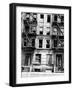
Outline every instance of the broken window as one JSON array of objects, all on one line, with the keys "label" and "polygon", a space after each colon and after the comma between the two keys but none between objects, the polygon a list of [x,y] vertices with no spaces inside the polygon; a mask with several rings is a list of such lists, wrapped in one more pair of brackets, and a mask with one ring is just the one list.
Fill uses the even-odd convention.
[{"label": "broken window", "polygon": [[46,48],[50,48],[50,40],[46,40]]},{"label": "broken window", "polygon": [[51,20],[50,15],[47,15],[47,22],[50,22]]},{"label": "broken window", "polygon": [[36,54],[36,62],[41,63],[41,54]]},{"label": "broken window", "polygon": [[40,38],[39,43],[39,48],[42,48],[43,39],[42,41]]}]

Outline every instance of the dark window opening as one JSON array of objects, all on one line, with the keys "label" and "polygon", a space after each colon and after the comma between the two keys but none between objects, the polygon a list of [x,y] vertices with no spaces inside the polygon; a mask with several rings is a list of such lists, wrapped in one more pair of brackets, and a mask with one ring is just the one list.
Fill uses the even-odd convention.
[{"label": "dark window opening", "polygon": [[35,44],[35,39],[32,39],[32,45],[34,48]]},{"label": "dark window opening", "polygon": [[34,21],[36,21],[36,18],[34,18]]},{"label": "dark window opening", "polygon": [[46,44],[47,42],[46,47],[46,48],[50,48],[50,40],[46,40]]},{"label": "dark window opening", "polygon": [[40,35],[43,35],[43,31],[40,31]]},{"label": "dark window opening", "polygon": [[47,32],[47,35],[50,35],[50,32]]},{"label": "dark window opening", "polygon": [[26,46],[26,41],[24,41],[24,46]]},{"label": "dark window opening", "polygon": [[60,26],[64,26],[64,22],[62,22],[61,21]]},{"label": "dark window opening", "polygon": [[26,13],[26,16],[28,14],[29,15],[31,13]]},{"label": "dark window opening", "polygon": [[25,37],[24,39],[24,42],[23,43],[25,47],[27,45],[27,41]]},{"label": "dark window opening", "polygon": [[35,13],[33,13],[33,15],[38,15]]},{"label": "dark window opening", "polygon": [[54,21],[57,21],[57,15],[54,16]]},{"label": "dark window opening", "polygon": [[41,13],[40,18],[42,18],[43,20],[44,16],[43,13],[42,15]]},{"label": "dark window opening", "polygon": [[29,26],[27,25],[25,25],[25,31],[28,32],[29,32]]},{"label": "dark window opening", "polygon": [[57,40],[54,40],[54,47],[57,47]]},{"label": "dark window opening", "polygon": [[64,16],[61,16],[61,21],[64,21]]},{"label": "dark window opening", "polygon": [[42,42],[44,41],[40,40],[39,41],[39,48],[42,48]]},{"label": "dark window opening", "polygon": [[50,15],[48,15],[47,18],[47,22],[50,22],[51,20]]},{"label": "dark window opening", "polygon": [[25,19],[28,20],[29,20],[29,16],[28,18]]},{"label": "dark window opening", "polygon": [[33,31],[33,33],[36,33],[36,31]]}]

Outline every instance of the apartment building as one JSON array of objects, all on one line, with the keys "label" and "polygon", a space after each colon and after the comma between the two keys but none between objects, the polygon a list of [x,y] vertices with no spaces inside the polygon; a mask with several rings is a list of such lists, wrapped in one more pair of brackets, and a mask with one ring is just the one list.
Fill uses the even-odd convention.
[{"label": "apartment building", "polygon": [[60,14],[55,14],[39,13],[28,13],[22,12],[21,15],[21,25],[22,37],[21,48],[22,46],[21,51],[22,51],[21,55],[23,56],[21,58],[22,62],[21,60],[22,65],[21,66],[22,72],[48,72],[50,71],[52,73],[60,73],[64,72],[64,15]]}]

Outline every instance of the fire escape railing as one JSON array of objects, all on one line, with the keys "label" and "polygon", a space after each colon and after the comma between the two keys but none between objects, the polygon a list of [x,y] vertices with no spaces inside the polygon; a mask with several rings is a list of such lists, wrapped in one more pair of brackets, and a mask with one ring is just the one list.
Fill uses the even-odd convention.
[{"label": "fire escape railing", "polygon": [[62,32],[58,23],[57,22],[53,22],[52,27],[55,27],[57,29],[57,33],[56,38],[58,43],[60,43],[63,47],[64,43],[65,42],[62,42],[59,38],[61,32],[62,36],[64,36],[63,32]]}]

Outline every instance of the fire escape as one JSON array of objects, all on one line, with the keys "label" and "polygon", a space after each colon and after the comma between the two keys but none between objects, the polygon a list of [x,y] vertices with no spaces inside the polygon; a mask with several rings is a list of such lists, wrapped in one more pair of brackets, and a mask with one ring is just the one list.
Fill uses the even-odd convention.
[{"label": "fire escape", "polygon": [[[26,39],[26,46],[23,46],[22,48],[25,52],[28,51],[29,52],[34,51],[35,47],[35,42],[36,34],[36,30],[34,29],[33,31],[33,27],[36,27],[37,25],[36,17],[35,19],[33,15],[32,16],[31,15],[32,19],[30,19],[30,16],[24,20],[24,32],[22,34],[22,38],[25,39]],[[25,41],[24,39],[23,44]]]},{"label": "fire escape", "polygon": [[[64,21],[61,22],[53,21],[52,24],[53,29],[57,30],[56,31],[56,35],[55,33],[54,35],[52,31],[52,38],[53,41],[52,50],[56,51],[57,50],[64,51],[64,34],[62,30],[61,32],[61,28],[65,29],[64,28]],[[59,15],[58,16],[61,20],[61,17]]]}]

